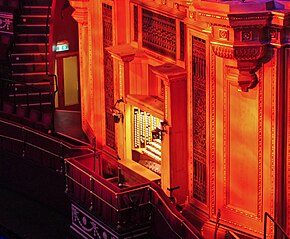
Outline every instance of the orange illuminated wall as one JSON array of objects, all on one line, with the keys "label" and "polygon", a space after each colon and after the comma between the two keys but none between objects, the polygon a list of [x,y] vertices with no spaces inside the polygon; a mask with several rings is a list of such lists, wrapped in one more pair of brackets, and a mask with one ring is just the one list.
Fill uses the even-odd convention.
[{"label": "orange illuminated wall", "polygon": [[[236,231],[261,238],[263,234],[264,213],[267,212],[276,218],[289,232],[288,179],[289,144],[287,115],[289,111],[288,72],[288,23],[289,7],[285,3],[282,10],[273,5],[258,1],[241,3],[230,1],[219,2],[205,1],[179,1],[167,0],[93,1],[71,0],[70,2],[75,9],[73,16],[78,22],[79,29],[80,63],[82,110],[82,126],[89,138],[96,137],[97,147],[105,151],[111,158],[133,169],[142,176],[155,180],[161,180],[161,187],[169,195],[168,189],[181,187],[172,194],[202,225],[203,232],[206,238],[224,238],[227,230]],[[134,108],[149,113],[166,123],[161,143],[161,173],[157,174],[133,160],[132,151],[134,147]],[[114,106],[122,116],[122,120],[115,124],[112,119]],[[216,233],[214,229],[217,219],[221,225]],[[268,235],[274,234],[269,227]]]}]

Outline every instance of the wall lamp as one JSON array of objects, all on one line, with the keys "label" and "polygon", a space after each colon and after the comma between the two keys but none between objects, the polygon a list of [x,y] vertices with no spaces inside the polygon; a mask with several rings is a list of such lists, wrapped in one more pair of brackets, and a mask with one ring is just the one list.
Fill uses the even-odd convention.
[{"label": "wall lamp", "polygon": [[124,102],[123,99],[120,99],[116,101],[113,108],[110,110],[112,110],[113,120],[114,118],[114,123],[119,123],[121,119],[122,123],[123,121],[123,114],[117,107],[116,109],[116,105],[122,102]]},{"label": "wall lamp", "polygon": [[160,121],[160,123],[158,127],[157,127],[153,130],[152,131],[152,139],[159,139],[163,140],[163,134],[166,133],[167,133],[166,126],[169,124],[165,121]]}]

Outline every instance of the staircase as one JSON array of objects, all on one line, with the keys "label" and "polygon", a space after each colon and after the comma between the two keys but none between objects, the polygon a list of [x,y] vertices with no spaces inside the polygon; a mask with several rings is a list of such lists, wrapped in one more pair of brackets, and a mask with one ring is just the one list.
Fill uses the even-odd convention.
[{"label": "staircase", "polygon": [[51,0],[21,0],[20,13],[14,29],[14,42],[10,53],[11,75],[11,80],[9,94],[9,101],[14,102],[15,106],[26,108],[27,118],[31,109],[40,111],[40,117],[41,119],[41,114],[49,112],[53,113],[54,109],[54,95],[53,82],[54,78],[48,76],[48,50],[49,28],[50,10]]}]

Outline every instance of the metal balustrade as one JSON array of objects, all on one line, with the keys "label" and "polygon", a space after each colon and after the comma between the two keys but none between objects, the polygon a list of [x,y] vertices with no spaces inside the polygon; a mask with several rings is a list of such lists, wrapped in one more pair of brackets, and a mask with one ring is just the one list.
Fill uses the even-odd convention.
[{"label": "metal balustrade", "polygon": [[[266,236],[271,232],[271,235],[275,235],[273,236],[275,237],[271,236],[271,238],[278,239],[289,239],[289,237],[286,232],[277,222],[268,212],[265,212],[264,217],[264,239],[265,239],[269,238]],[[268,224],[268,218],[272,223],[273,224]],[[268,229],[271,231],[267,231]]]},{"label": "metal balustrade", "polygon": [[[172,203],[160,187],[155,182],[147,182],[142,184],[129,186],[125,188],[120,188],[109,179],[106,179],[95,173],[82,161],[87,157],[93,157],[93,155],[88,155],[65,159],[66,191],[73,202],[78,204],[92,215],[99,219],[105,224],[117,232],[122,233],[150,226],[150,230],[160,238],[183,238],[192,239],[203,238],[196,228],[176,209],[176,205]],[[100,151],[97,160],[100,160]]]},{"label": "metal balustrade", "polygon": [[89,213],[100,220],[105,224],[119,233],[125,233],[131,230],[145,229],[153,232],[160,238],[167,238],[176,239],[181,238],[194,239],[203,238],[196,228],[176,209],[176,205],[170,200],[159,186],[153,182],[147,182],[135,185],[127,185],[127,187],[118,187],[118,183],[113,183],[115,174],[111,178],[104,178],[91,170],[93,164],[88,167],[81,162],[96,157],[95,160],[100,160],[102,152],[98,151],[95,153],[90,145],[78,146],[71,145],[52,136],[43,134],[37,131],[12,122],[0,118],[0,151],[11,152],[16,156],[25,159],[29,159],[47,168],[53,169],[57,172],[65,175],[66,185],[66,192],[72,202],[75,202],[83,208]]},{"label": "metal balustrade", "polygon": [[41,133],[35,130],[13,122],[2,119],[0,119],[0,150],[11,153],[16,156],[21,158],[26,159],[32,160],[38,164],[43,166],[54,170],[60,173],[64,173],[64,158],[84,154],[89,154],[94,151],[87,145],[81,146],[75,146],[57,138],[52,136]]}]

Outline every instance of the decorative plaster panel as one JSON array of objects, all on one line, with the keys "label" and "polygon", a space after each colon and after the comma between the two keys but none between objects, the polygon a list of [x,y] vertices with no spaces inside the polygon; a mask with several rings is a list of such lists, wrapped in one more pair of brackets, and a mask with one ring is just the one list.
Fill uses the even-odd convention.
[{"label": "decorative plaster panel", "polygon": [[90,216],[79,208],[73,204],[71,204],[71,212],[72,216],[71,220],[71,225],[70,227],[78,234],[83,238],[94,239],[100,239],[104,238],[109,239],[118,239],[119,237],[112,232],[107,228],[106,228],[95,219]]},{"label": "decorative plaster panel", "polygon": [[9,13],[1,13],[0,11],[0,32],[3,33],[13,34],[13,14]]}]

